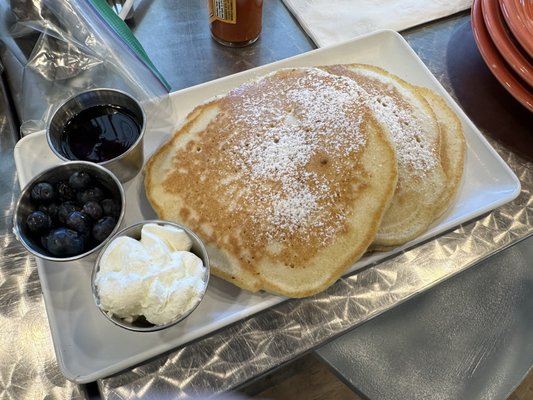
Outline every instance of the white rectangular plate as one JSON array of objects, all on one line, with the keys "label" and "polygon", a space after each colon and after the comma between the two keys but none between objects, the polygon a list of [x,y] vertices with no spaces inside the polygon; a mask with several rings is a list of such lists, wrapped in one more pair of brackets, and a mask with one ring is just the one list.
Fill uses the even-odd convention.
[{"label": "white rectangular plate", "polygon": [[[184,322],[163,332],[137,333],[126,331],[110,323],[94,305],[90,283],[91,265],[76,262],[66,265],[36,260],[57,357],[61,368],[67,378],[79,383],[89,382],[118,372],[281,302],[283,298],[263,293],[251,294],[217,278],[212,279],[204,301]],[[467,146],[464,180],[453,207],[416,242],[425,240],[497,207],[515,198],[521,192],[518,179],[432,75],[401,36],[393,31],[381,31],[335,46],[316,50],[288,59],[173,93],[171,97],[180,116],[184,116],[196,105],[215,95],[222,94],[244,81],[281,67],[361,62],[376,65],[386,69],[412,83],[433,89],[442,95],[459,116],[464,126]],[[36,133],[20,140],[15,148],[14,155],[20,183],[24,185],[39,172],[61,162],[48,148],[44,133]],[[156,217],[144,196],[142,174],[124,185],[127,197],[126,224]],[[147,132],[145,151],[147,158],[171,133]],[[350,269],[349,273],[403,250],[399,248],[391,252],[364,257]]]}]

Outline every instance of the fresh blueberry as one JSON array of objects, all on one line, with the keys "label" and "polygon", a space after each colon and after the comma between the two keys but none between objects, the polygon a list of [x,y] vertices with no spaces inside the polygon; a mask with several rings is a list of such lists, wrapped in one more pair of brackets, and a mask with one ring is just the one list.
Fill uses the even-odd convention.
[{"label": "fresh blueberry", "polygon": [[63,201],[73,200],[75,197],[76,191],[73,187],[69,185],[67,181],[61,181],[56,184],[56,187],[58,194],[60,200]]},{"label": "fresh blueberry", "polygon": [[68,216],[71,212],[81,210],[81,207],[75,202],[71,201],[68,201],[61,203],[58,208],[58,210],[57,217],[60,223],[65,224]]},{"label": "fresh blueberry", "polygon": [[52,224],[53,224],[57,221],[59,208],[58,204],[54,202],[47,204],[41,204],[38,206],[38,210],[48,214],[51,219]]},{"label": "fresh blueberry", "polygon": [[54,187],[50,183],[46,182],[39,182],[32,187],[31,193],[31,197],[35,202],[40,203],[48,203],[53,201],[56,195]]},{"label": "fresh blueberry", "polygon": [[49,231],[52,225],[52,221],[49,215],[42,211],[34,211],[29,214],[26,220],[26,223],[30,231],[37,234],[43,234]]},{"label": "fresh blueberry", "polygon": [[116,200],[110,198],[106,198],[108,199],[105,199],[100,202],[101,206],[102,206],[103,214],[107,216],[111,216],[116,218],[120,215],[121,208],[119,204]]},{"label": "fresh blueberry", "polygon": [[60,227],[51,231],[47,237],[46,242],[46,247],[51,254],[60,257],[64,257],[77,255],[83,253],[85,242],[84,237],[77,232],[68,228]]},{"label": "fresh blueberry", "polygon": [[72,174],[69,178],[68,183],[73,189],[80,191],[87,189],[90,185],[92,181],[92,179],[89,173],[85,171],[81,170],[82,171],[77,171]]},{"label": "fresh blueberry", "polygon": [[98,242],[104,241],[112,232],[116,225],[116,219],[110,216],[106,216],[102,218],[93,226],[92,231],[93,238]]},{"label": "fresh blueberry", "polygon": [[91,219],[88,215],[81,211],[72,211],[68,216],[65,223],[66,227],[71,229],[83,235],[87,235],[91,231],[92,225]]},{"label": "fresh blueberry", "polygon": [[91,187],[77,194],[77,200],[82,204],[84,204],[89,201],[94,201],[99,202],[103,200],[105,196],[104,192],[101,188],[97,187]]},{"label": "fresh blueberry", "polygon": [[87,201],[83,206],[82,211],[86,214],[90,216],[93,220],[99,220],[103,215],[103,209],[99,202],[93,201]]}]

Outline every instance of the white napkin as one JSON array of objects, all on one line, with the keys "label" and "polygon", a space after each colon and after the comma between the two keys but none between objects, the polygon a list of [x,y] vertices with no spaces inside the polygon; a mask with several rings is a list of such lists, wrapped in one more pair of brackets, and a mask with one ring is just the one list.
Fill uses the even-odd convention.
[{"label": "white napkin", "polygon": [[472,0],[282,0],[318,47],[322,47],[340,42],[380,29],[392,29],[398,31],[459,12],[471,8]]}]

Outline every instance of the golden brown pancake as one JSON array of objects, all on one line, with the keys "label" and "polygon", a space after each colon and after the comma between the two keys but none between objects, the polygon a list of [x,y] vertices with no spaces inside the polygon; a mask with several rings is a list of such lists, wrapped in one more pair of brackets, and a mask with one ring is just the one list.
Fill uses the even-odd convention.
[{"label": "golden brown pancake", "polygon": [[447,176],[441,158],[441,137],[439,124],[432,108],[423,95],[413,86],[382,69],[373,66],[358,64],[336,65],[324,67],[325,71],[352,79],[364,88],[368,94],[367,103],[376,115],[383,128],[388,131],[395,146],[398,162],[398,182],[394,197],[372,244],[372,249],[377,250],[388,249],[405,243],[415,238],[425,231],[434,221],[443,198],[448,193]]},{"label": "golden brown pancake", "polygon": [[364,90],[351,79],[332,75],[315,68],[282,69],[237,87],[225,95],[198,106],[171,139],[153,154],[145,168],[145,186],[148,199],[159,217],[188,225],[204,240],[210,256],[213,274],[251,291],[263,290],[291,297],[303,297],[322,291],[342,275],[366,250],[373,240],[394,193],[397,180],[397,165],[394,146],[366,103]]},{"label": "golden brown pancake", "polygon": [[447,178],[447,190],[441,195],[440,200],[435,205],[435,218],[441,216],[449,207],[456,195],[461,182],[464,170],[464,163],[466,147],[463,130],[461,122],[455,113],[448,105],[441,96],[429,89],[424,87],[416,87],[417,91],[424,96],[435,113],[440,130],[441,145],[440,148],[441,162]]}]

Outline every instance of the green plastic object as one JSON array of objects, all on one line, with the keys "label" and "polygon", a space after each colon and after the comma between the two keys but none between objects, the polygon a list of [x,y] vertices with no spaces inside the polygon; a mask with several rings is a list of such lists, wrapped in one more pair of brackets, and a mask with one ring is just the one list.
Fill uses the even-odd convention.
[{"label": "green plastic object", "polygon": [[133,34],[127,25],[113,10],[109,5],[106,0],[90,0],[91,3],[109,25],[117,34],[122,41],[133,51],[136,53],[140,60],[146,64],[146,65],[162,83],[167,89],[169,92],[171,87],[165,78],[158,70],[148,56],[141,44]]}]

